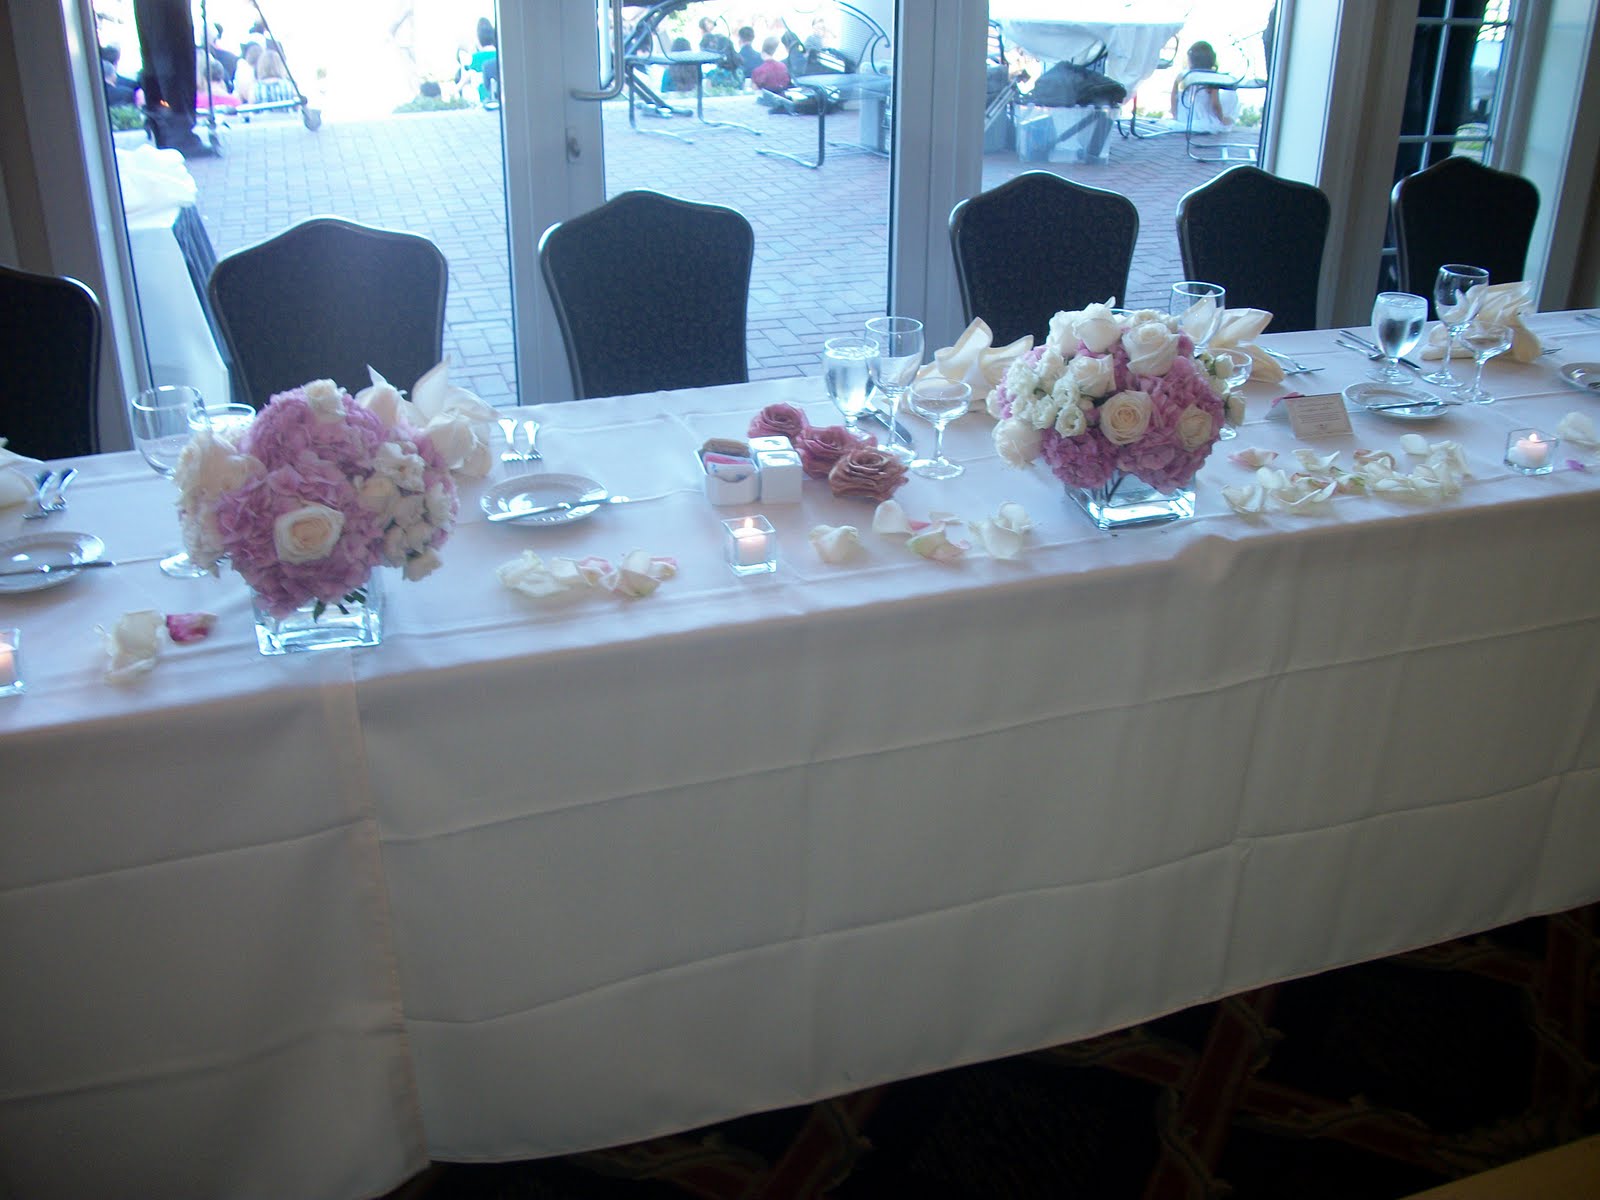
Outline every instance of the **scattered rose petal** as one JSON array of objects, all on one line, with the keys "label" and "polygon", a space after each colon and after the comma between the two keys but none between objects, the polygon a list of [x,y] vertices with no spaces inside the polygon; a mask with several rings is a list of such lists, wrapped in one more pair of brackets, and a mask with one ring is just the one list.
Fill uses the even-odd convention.
[{"label": "scattered rose petal", "polygon": [[941,524],[914,535],[907,542],[907,548],[913,552],[931,560],[943,563],[950,563],[963,557],[969,547],[966,542],[954,542],[947,535],[945,526]]},{"label": "scattered rose petal", "polygon": [[502,584],[508,588],[537,599],[544,599],[571,593],[585,586],[587,582],[570,559],[558,559],[547,565],[533,550],[524,550],[518,557],[497,567],[496,574]]},{"label": "scattered rose petal", "polygon": [[1222,487],[1223,497],[1234,511],[1243,514],[1257,514],[1265,511],[1268,497],[1266,489],[1257,484],[1240,486],[1234,485]]},{"label": "scattered rose petal", "polygon": [[1024,541],[1024,531],[1006,526],[997,519],[986,519],[979,522],[974,528],[986,551],[991,557],[1001,560],[1015,560],[1020,556]]},{"label": "scattered rose petal", "polygon": [[1586,464],[1576,459],[1567,459],[1564,464],[1568,470],[1583,472],[1590,470]]},{"label": "scattered rose petal", "polygon": [[1400,440],[1401,449],[1409,455],[1416,457],[1426,457],[1429,450],[1428,443],[1423,436],[1414,433],[1405,435]]},{"label": "scattered rose petal", "polygon": [[843,563],[859,555],[863,547],[859,531],[856,527],[848,525],[838,526],[818,525],[809,532],[809,539],[815,552],[822,561],[833,564]]},{"label": "scattered rose petal", "polygon": [[165,625],[169,638],[176,644],[190,644],[204,639],[212,632],[217,619],[216,615],[208,612],[169,614],[165,617]]},{"label": "scattered rose petal", "polygon": [[105,675],[106,681],[119,684],[128,682],[154,669],[166,628],[162,614],[154,610],[140,610],[123,614],[109,631],[97,626],[110,659]]},{"label": "scattered rose petal", "polygon": [[1558,425],[1556,431],[1557,435],[1572,444],[1585,449],[1593,449],[1600,448],[1600,437],[1593,420],[1588,414],[1575,411],[1567,414]]},{"label": "scattered rose petal", "polygon": [[927,527],[927,522],[913,523],[901,504],[893,499],[888,499],[879,504],[874,512],[872,527],[873,532],[885,535],[910,535],[919,529]]},{"label": "scattered rose petal", "polygon": [[613,593],[628,598],[641,598],[654,594],[661,582],[675,576],[677,568],[676,559],[652,557],[648,552],[636,549],[625,555],[619,567],[602,580],[602,586]]},{"label": "scattered rose petal", "polygon": [[1236,452],[1229,455],[1229,460],[1239,467],[1254,470],[1271,464],[1278,456],[1276,451],[1254,447],[1249,447]]},{"label": "scattered rose petal", "polygon": [[[1361,466],[1368,466],[1374,464],[1379,464],[1390,470],[1394,469],[1396,464],[1393,454],[1387,451],[1376,451],[1364,449],[1359,449],[1354,452],[1353,457],[1356,463]],[[1415,435],[1405,435],[1410,437]]]},{"label": "scattered rose petal", "polygon": [[1339,450],[1322,456],[1313,450],[1301,447],[1294,450],[1293,454],[1304,470],[1311,472],[1325,472],[1332,467],[1339,455]]},{"label": "scattered rose petal", "polygon": [[1008,501],[1000,505],[993,520],[998,527],[1017,533],[1025,533],[1032,529],[1032,518],[1020,503]]}]

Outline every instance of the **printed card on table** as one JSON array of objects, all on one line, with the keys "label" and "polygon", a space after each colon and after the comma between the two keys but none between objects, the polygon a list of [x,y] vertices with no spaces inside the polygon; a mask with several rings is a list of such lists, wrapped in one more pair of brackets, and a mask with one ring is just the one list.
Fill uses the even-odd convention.
[{"label": "printed card on table", "polygon": [[1285,397],[1283,401],[1295,436],[1302,440],[1306,440],[1338,436],[1354,436],[1343,396],[1337,393],[1323,395]]}]

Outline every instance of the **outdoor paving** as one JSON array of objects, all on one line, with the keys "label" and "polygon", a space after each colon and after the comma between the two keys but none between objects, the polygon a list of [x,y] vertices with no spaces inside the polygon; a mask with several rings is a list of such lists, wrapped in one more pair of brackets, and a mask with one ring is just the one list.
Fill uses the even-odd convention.
[{"label": "outdoor paving", "polygon": [[[450,267],[445,343],[453,378],[498,405],[515,403],[516,385],[499,121],[494,113],[474,109],[343,124],[330,122],[311,134],[294,115],[266,115],[224,130],[224,156],[189,163],[199,187],[198,205],[219,255],[253,244],[311,215],[331,215],[426,235],[440,247]],[[691,136],[692,143],[630,131],[621,100],[604,105],[608,194],[643,187],[740,209],[754,226],[756,249],[749,308],[749,370],[753,379],[818,373],[821,342],[837,333],[858,331],[865,318],[885,311],[889,162],[879,155],[832,146],[820,171],[756,153],[762,147],[815,156],[816,118],[770,115],[747,95],[706,100],[708,118],[746,121],[763,134],[703,126],[691,119],[638,118],[642,128],[666,128]],[[988,189],[1023,170],[1043,169],[1130,196],[1140,211],[1140,233],[1125,303],[1165,308],[1169,284],[1182,276],[1174,223],[1176,200],[1225,166],[1188,159],[1181,135],[1129,140],[1113,134],[1107,164],[1026,163],[1011,150],[986,154],[982,185]],[[828,119],[829,141],[856,142],[859,117],[851,110]]]}]

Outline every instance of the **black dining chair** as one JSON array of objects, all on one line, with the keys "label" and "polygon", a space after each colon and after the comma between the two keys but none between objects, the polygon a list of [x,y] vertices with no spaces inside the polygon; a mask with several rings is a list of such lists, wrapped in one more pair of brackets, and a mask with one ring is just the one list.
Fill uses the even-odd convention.
[{"label": "black dining chair", "polygon": [[432,242],[420,235],[371,228],[334,218],[313,218],[217,262],[207,287],[218,322],[247,394],[236,398],[260,408],[274,394],[320,378],[330,378],[352,392],[369,385],[369,364],[398,387],[407,388],[441,360],[448,271],[444,256]]},{"label": "black dining chair", "polygon": [[754,246],[753,228],[742,214],[725,207],[691,202],[649,191],[629,191],[589,212],[550,227],[539,240],[539,262],[562,334],[576,399],[747,382],[746,316]]},{"label": "black dining chair", "polygon": [[1224,285],[1229,307],[1257,307],[1273,313],[1273,332],[1318,329],[1317,308],[1319,279],[1330,218],[1330,203],[1323,192],[1315,186],[1279,178],[1252,166],[1242,165],[1230,169],[1183,196],[1177,207],[1177,232],[1185,277]]},{"label": "black dining chair", "polygon": [[1138,211],[1130,200],[1120,194],[1079,184],[1048,172],[1031,170],[997,187],[957,203],[950,216],[950,232],[965,320],[981,317],[991,328],[995,344],[1006,344],[1028,334],[1042,339],[1055,312],[1124,297],[1138,231]]},{"label": "black dining chair", "polygon": [[72,278],[35,274],[0,265],[0,345],[3,349],[4,369],[0,371],[0,433],[12,451],[44,460],[93,454],[99,451],[98,406],[97,400],[101,329],[100,306],[91,288]]},{"label": "black dining chair", "polygon": [[1452,156],[1396,182],[1391,194],[1391,210],[1398,251],[1398,277],[1400,290],[1429,297],[1431,315],[1433,283],[1439,267],[1446,263],[1466,263],[1487,269],[1491,283],[1521,282],[1540,201],[1537,187],[1525,178],[1485,166],[1467,157]]}]

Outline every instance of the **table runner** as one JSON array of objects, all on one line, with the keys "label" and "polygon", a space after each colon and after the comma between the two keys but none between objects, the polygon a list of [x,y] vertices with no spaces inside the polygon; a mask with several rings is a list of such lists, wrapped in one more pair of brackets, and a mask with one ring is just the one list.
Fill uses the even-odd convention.
[{"label": "table runner", "polygon": [[[975,519],[1017,499],[1039,522],[1021,561],[932,564],[869,532],[860,564],[823,565],[804,543],[813,523],[870,525],[870,509],[808,484],[802,505],[714,511],[698,493],[693,448],[781,398],[828,418],[816,379],[539,407],[546,470],[579,471],[645,501],[555,531],[486,525],[469,506],[434,578],[391,590],[387,637],[376,651],[257,658],[238,579],[177,583],[140,564],[4,603],[0,623],[23,626],[32,695],[0,703],[0,758],[9,784],[0,872],[0,952],[49,966],[0,999],[0,1024],[25,1033],[0,1058],[0,1161],[13,1179],[57,1179],[77,1131],[116,1154],[86,1159],[74,1181],[85,1196],[150,1177],[166,1195],[283,1194],[281,1163],[306,1171],[302,1194],[361,1195],[397,1181],[420,1160],[523,1157],[595,1147],[1092,1034],[1216,996],[1597,899],[1600,747],[1593,683],[1600,660],[1595,474],[1516,477],[1499,464],[1507,431],[1594,406],[1555,375],[1553,360],[1600,359],[1600,331],[1552,314],[1537,326],[1562,352],[1533,365],[1492,364],[1486,380],[1503,401],[1412,426],[1357,413],[1355,444],[1394,449],[1404,432],[1461,440],[1474,475],[1460,500],[1433,507],[1341,496],[1320,517],[1233,515],[1218,488],[1249,477],[1225,457],[1233,447],[1295,444],[1264,409],[1280,388],[1251,384],[1252,418],[1200,474],[1195,520],[1111,536],[1094,531],[1047,476],[1002,468],[979,415],[952,426],[946,446],[970,471],[955,483],[912,482],[899,497],[915,517],[939,507]],[[548,554],[674,553],[682,571],[651,598],[542,606],[499,587],[491,569],[526,546]],[[113,557],[152,557],[175,541],[169,488],[128,455],[86,460],[66,521],[102,534]],[[173,652],[133,690],[102,684],[89,629],[141,605],[218,611],[214,640]],[[719,517],[760,509],[777,524],[783,561],[776,577],[738,581],[720,564]],[[1327,369],[1289,384],[1334,391],[1369,368],[1320,332],[1268,340]],[[201,1107],[179,1085],[196,1063],[210,1088]]]}]

